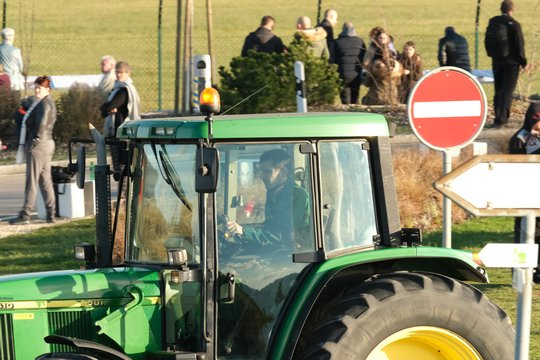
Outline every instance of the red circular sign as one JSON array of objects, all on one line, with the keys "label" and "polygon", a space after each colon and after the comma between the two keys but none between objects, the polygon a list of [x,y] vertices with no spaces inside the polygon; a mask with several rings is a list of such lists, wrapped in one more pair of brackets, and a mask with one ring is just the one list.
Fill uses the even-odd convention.
[{"label": "red circular sign", "polygon": [[480,133],[484,125],[487,114],[487,105],[486,96],[482,87],[473,75],[461,69],[453,67],[442,67],[432,71],[419,80],[413,89],[409,98],[407,106],[408,116],[411,127],[419,140],[431,148],[438,150],[442,150],[462,148],[472,142]]}]

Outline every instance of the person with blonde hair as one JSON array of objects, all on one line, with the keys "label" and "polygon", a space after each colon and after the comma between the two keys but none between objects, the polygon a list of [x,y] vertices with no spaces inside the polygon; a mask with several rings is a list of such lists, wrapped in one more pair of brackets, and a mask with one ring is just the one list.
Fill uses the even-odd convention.
[{"label": "person with blonde hair", "polygon": [[296,40],[302,39],[308,43],[309,50],[314,57],[319,58],[329,59],[330,55],[328,47],[326,40],[327,34],[325,30],[321,27],[312,28],[310,17],[302,16],[297,19],[296,26],[297,31],[294,36]]},{"label": "person with blonde hair", "polygon": [[114,86],[115,80],[115,72],[114,70],[116,65],[116,61],[112,55],[106,55],[101,58],[100,62],[102,75],[99,83],[97,87],[101,95],[106,98]]},{"label": "person with blonde hair", "polygon": [[2,64],[5,72],[9,75],[11,84],[11,89],[17,91],[24,90],[23,61],[21,50],[13,45],[15,36],[15,31],[10,28],[4,28],[1,33],[2,39],[2,44],[0,44],[0,64]]}]

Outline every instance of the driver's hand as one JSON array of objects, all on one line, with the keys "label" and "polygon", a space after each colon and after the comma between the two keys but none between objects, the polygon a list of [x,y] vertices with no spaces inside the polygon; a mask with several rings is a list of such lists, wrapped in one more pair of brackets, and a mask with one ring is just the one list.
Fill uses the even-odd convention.
[{"label": "driver's hand", "polygon": [[227,224],[227,228],[230,233],[234,234],[243,235],[243,230],[242,226],[237,223],[233,221],[228,221]]}]

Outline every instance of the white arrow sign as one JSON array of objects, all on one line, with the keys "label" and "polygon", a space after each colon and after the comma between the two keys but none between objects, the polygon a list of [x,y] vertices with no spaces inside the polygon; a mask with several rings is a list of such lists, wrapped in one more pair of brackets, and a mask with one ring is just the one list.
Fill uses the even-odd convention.
[{"label": "white arrow sign", "polygon": [[538,244],[527,244],[505,243],[488,243],[477,255],[486,267],[517,268],[537,267],[538,262]]},{"label": "white arrow sign", "polygon": [[517,179],[535,179],[540,178],[540,155],[514,155],[498,154],[496,155],[485,155],[474,157],[434,183],[436,189],[465,209],[477,216],[523,216],[532,212],[540,217],[540,196],[536,195],[533,188]]}]

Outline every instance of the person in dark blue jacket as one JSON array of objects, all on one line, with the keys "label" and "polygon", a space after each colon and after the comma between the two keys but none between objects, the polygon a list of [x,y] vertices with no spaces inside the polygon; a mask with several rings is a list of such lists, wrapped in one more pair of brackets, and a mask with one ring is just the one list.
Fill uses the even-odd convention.
[{"label": "person in dark blue jacket", "polygon": [[468,44],[466,39],[455,31],[454,27],[448,26],[445,30],[445,36],[439,40],[438,51],[438,60],[440,66],[452,66],[457,67],[469,72],[471,71],[469,56]]},{"label": "person in dark blue jacket", "polygon": [[342,104],[357,104],[359,98],[362,69],[362,62],[366,49],[364,41],[358,36],[352,22],[344,22],[342,30],[338,38],[334,43],[333,57],[331,61],[337,64],[340,77],[343,81],[343,88],[340,94]]}]

